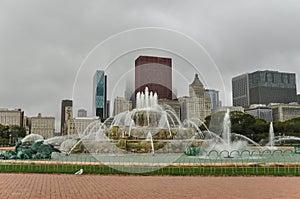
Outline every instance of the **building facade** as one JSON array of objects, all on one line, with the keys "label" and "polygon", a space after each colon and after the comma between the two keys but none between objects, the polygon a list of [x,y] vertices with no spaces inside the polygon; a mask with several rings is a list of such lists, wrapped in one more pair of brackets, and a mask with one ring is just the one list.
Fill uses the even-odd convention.
[{"label": "building facade", "polygon": [[131,111],[132,109],[132,102],[130,101],[125,100],[125,98],[121,97],[116,97],[114,101],[114,107],[113,114],[114,116],[120,113],[127,111]]},{"label": "building facade", "polygon": [[244,108],[241,106],[222,106],[218,108],[213,111],[213,113],[222,112],[227,112],[228,109],[230,112],[238,111],[239,112],[244,112]]},{"label": "building facade", "polygon": [[25,127],[24,116],[24,111],[23,111],[20,109],[8,110],[10,109],[0,109],[0,123],[1,125],[10,126],[18,126]]},{"label": "building facade", "polygon": [[126,82],[126,84],[124,94],[125,100],[130,101],[132,101],[132,98],[136,97],[134,95],[135,92],[134,91],[134,85],[132,84],[135,84],[127,79]]},{"label": "building facade", "polygon": [[244,74],[233,78],[232,81],[232,90],[233,106],[237,106],[248,107],[250,104],[249,89],[249,85],[248,74]]},{"label": "building facade", "polygon": [[96,122],[100,124],[101,123],[99,117],[76,117],[78,118],[74,118],[68,121],[67,126],[67,134],[70,136],[75,134],[80,136],[81,137],[85,135],[83,134],[88,132],[85,132],[86,129],[91,123]]},{"label": "building facade", "polygon": [[93,83],[93,107],[94,115],[100,118],[101,120],[105,120],[109,115],[107,103],[107,76],[106,76],[104,71],[98,70],[97,70],[94,76]]},{"label": "building facade", "polygon": [[181,121],[183,121],[186,119],[190,119],[188,120],[195,119],[199,119],[200,121],[204,121],[205,117],[206,117],[211,114],[211,100],[206,98],[205,95],[205,89],[197,74],[196,73],[194,80],[189,86],[189,97],[183,97],[179,98],[180,105],[181,109],[180,114]]},{"label": "building facade", "polygon": [[61,107],[61,135],[66,135],[67,133],[67,123],[69,119],[70,121],[73,117],[73,104],[72,100],[62,100]]},{"label": "building facade", "polygon": [[245,108],[245,112],[253,116],[257,119],[262,119],[268,122],[273,122],[273,117],[272,110],[271,108],[266,106],[267,105],[250,105],[250,107],[246,109]]},{"label": "building facade", "polygon": [[[169,106],[176,114],[179,119],[180,119],[180,104],[178,99],[168,100],[170,99],[159,99],[158,102],[158,104],[164,107]],[[174,121],[176,121],[175,119]]]},{"label": "building facade", "polygon": [[268,105],[272,110],[274,123],[275,122],[278,122],[276,121],[282,122],[296,118],[300,117],[300,105],[297,103],[281,104],[283,103],[273,103]]},{"label": "building facade", "polygon": [[258,71],[251,73],[241,75],[233,78],[232,81],[233,103],[234,106],[240,106],[247,107],[253,104],[259,104],[280,103],[288,103],[297,101],[296,92],[296,77],[295,73],[286,73],[275,71],[271,71],[267,70],[265,71]]},{"label": "building facade", "polygon": [[83,109],[79,109],[78,112],[77,116],[80,117],[87,117],[87,110]]},{"label": "building facade", "polygon": [[40,112],[37,117],[29,117],[27,118],[29,127],[29,131],[30,135],[31,133],[38,134],[42,136],[46,139],[54,136],[55,128],[55,117],[43,117]]},{"label": "building facade", "polygon": [[167,99],[172,100],[172,58],[167,58],[147,56],[139,56],[135,61],[135,97],[138,92],[143,92],[147,86],[149,90],[157,93],[159,99]]}]

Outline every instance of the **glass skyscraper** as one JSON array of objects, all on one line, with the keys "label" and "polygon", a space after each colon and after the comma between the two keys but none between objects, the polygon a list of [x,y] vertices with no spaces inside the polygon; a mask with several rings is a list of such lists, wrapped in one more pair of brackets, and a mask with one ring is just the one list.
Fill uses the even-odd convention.
[{"label": "glass skyscraper", "polygon": [[107,76],[106,76],[104,71],[98,70],[97,70],[94,76],[93,89],[94,94],[93,101],[94,99],[93,106],[94,115],[98,116],[102,120],[106,119],[108,117],[107,108]]}]

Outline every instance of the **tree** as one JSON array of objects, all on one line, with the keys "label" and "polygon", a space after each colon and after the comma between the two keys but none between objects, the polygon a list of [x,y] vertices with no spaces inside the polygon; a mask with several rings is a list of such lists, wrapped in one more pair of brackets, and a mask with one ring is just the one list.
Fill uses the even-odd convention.
[{"label": "tree", "polygon": [[16,138],[16,139],[20,137],[25,137],[26,133],[26,129],[24,127],[16,126],[12,126],[11,125],[10,130],[12,137]]},{"label": "tree", "polygon": [[1,137],[0,142],[1,143],[7,144],[8,139],[10,143],[14,144],[17,139],[21,137],[25,137],[26,135],[26,129],[24,127],[16,126],[5,126],[0,124],[0,139]]}]

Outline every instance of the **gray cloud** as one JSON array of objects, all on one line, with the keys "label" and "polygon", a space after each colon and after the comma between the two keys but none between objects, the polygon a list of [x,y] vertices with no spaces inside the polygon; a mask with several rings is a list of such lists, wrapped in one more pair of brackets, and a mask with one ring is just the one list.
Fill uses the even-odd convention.
[{"label": "gray cloud", "polygon": [[[294,72],[299,76],[300,72],[299,65],[300,59],[299,52],[300,42],[298,38],[300,34],[300,3],[296,1],[266,0],[243,1],[239,0],[223,1],[157,1],[142,1],[138,0],[118,1],[111,0],[101,1],[64,1],[54,0],[50,1],[29,0],[25,1],[0,1],[0,107],[15,108],[19,107],[25,110],[25,114],[31,116],[41,112],[45,115],[54,115],[58,123],[60,112],[60,103],[62,99],[71,98],[73,85],[77,71],[81,63],[93,47],[108,37],[121,31],[138,27],[155,26],[172,29],[179,31],[190,36],[203,45],[215,61],[223,77],[227,99],[222,99],[227,104],[231,104],[231,78],[242,73],[265,69]],[[187,52],[192,51],[187,45],[181,48]],[[197,66],[201,72],[201,66]],[[193,77],[187,77],[192,81]],[[131,45],[129,41],[127,45]]]}]

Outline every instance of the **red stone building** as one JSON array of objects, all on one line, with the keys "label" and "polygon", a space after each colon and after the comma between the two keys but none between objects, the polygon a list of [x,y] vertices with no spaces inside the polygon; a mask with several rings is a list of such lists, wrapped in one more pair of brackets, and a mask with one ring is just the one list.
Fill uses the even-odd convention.
[{"label": "red stone building", "polygon": [[172,58],[167,58],[147,56],[139,56],[135,61],[135,96],[138,91],[144,92],[146,86],[150,91],[157,92],[159,99],[172,99]]}]

